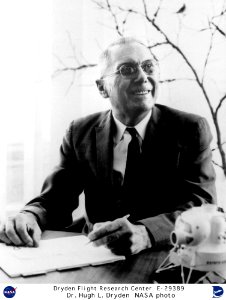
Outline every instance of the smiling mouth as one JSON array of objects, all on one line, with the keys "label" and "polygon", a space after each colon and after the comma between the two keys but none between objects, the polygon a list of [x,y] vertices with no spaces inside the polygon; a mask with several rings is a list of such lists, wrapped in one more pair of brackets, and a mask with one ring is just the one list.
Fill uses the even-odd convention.
[{"label": "smiling mouth", "polygon": [[133,94],[136,95],[146,95],[150,93],[152,91],[150,90],[141,90],[137,91],[134,91]]}]

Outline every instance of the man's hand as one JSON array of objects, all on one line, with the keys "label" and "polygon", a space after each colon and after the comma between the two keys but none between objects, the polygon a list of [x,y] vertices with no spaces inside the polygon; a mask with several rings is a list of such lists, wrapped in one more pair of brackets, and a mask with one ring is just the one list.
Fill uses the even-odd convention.
[{"label": "man's hand", "polygon": [[110,221],[101,223],[96,223],[93,228],[93,232],[89,233],[88,237],[96,246],[103,245],[107,246],[114,253],[120,255],[126,255],[135,254],[147,248],[151,248],[151,242],[146,229],[144,225],[134,225],[125,218],[119,218],[111,222]]},{"label": "man's hand", "polygon": [[8,245],[25,246],[33,247],[31,246],[38,247],[41,236],[41,230],[37,222],[36,218],[33,214],[28,212],[23,212],[25,213],[19,213],[13,217],[9,217],[4,221],[0,220],[0,242],[4,242]]}]

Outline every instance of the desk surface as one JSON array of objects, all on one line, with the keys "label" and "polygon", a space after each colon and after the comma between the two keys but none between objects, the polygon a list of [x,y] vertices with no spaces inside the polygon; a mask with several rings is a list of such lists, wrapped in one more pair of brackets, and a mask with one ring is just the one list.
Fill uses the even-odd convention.
[{"label": "desk surface", "polygon": [[[105,265],[79,268],[61,271],[50,272],[43,275],[24,277],[11,278],[8,276],[0,269],[0,283],[22,283],[20,284],[29,283],[67,283],[71,284],[76,283],[150,283],[152,273],[156,270],[168,253],[165,251],[156,251],[148,250],[141,253],[131,256],[124,261],[120,261]],[[47,231],[43,233],[42,239],[48,239],[60,237],[76,235],[75,233],[51,231]]]}]

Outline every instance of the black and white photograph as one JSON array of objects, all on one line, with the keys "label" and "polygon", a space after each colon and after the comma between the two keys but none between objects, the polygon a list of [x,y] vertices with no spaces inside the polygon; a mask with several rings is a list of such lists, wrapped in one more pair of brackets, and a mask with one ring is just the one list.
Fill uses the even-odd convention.
[{"label": "black and white photograph", "polygon": [[[151,288],[157,284],[177,285],[177,292],[183,293],[184,284],[217,284],[218,288],[211,287],[209,298],[223,296],[223,289],[220,285],[226,282],[226,0],[76,0],[32,1],[21,0],[1,4],[0,20],[1,34],[0,166],[0,283],[6,286],[4,292],[5,298],[17,293],[16,284],[76,284],[75,289],[67,298],[112,299],[133,297],[131,299],[158,298]],[[96,289],[94,284],[122,285],[121,290],[112,294]],[[167,291],[173,298],[173,289]]]}]

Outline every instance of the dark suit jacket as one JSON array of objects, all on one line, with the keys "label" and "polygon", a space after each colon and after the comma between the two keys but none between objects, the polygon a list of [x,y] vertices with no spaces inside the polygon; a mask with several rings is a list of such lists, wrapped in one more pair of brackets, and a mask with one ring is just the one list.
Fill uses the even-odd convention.
[{"label": "dark suit jacket", "polygon": [[[169,237],[174,225],[175,220],[180,212],[193,206],[198,206],[206,202],[215,203],[215,175],[211,161],[211,151],[209,147],[212,137],[206,120],[199,116],[182,112],[162,105],[154,105],[151,118],[148,124],[142,148],[143,161],[141,173],[139,175],[138,193],[136,201],[131,201],[129,210],[131,222],[144,224],[157,245],[163,245],[169,243]],[[24,210],[33,212],[37,216],[42,227],[62,229],[71,224],[72,220],[71,213],[78,205],[78,197],[84,190],[85,196],[85,203],[88,229],[92,229],[92,224],[114,219],[123,215],[120,204],[120,198],[117,185],[114,181],[113,170],[113,144],[114,124],[110,110],[88,116],[72,122],[63,140],[60,150],[60,162],[51,175],[46,179],[40,196],[31,201],[25,206]]]}]

